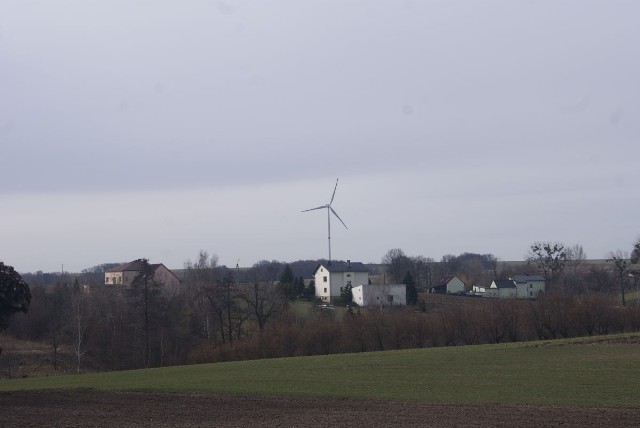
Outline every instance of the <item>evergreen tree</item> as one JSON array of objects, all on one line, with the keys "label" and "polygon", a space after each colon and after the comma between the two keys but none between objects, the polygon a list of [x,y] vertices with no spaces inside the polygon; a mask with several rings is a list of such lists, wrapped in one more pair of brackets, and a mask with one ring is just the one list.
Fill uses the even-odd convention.
[{"label": "evergreen tree", "polygon": [[280,279],[279,283],[287,300],[292,301],[296,299],[298,295],[296,288],[295,279],[293,273],[289,264],[286,264]]},{"label": "evergreen tree", "polygon": [[415,286],[415,283],[409,271],[407,271],[404,277],[403,282],[406,286],[406,295],[407,305],[415,305],[417,302],[417,290]]},{"label": "evergreen tree", "polygon": [[298,296],[302,296],[304,293],[305,289],[304,278],[301,276],[296,278],[294,282],[295,286],[296,294]]},{"label": "evergreen tree", "polygon": [[27,313],[31,299],[31,293],[28,284],[23,280],[21,276],[13,267],[0,262],[0,332],[9,326],[9,320],[15,313],[20,312]]},{"label": "evergreen tree", "polygon": [[342,288],[341,293],[341,298],[343,302],[346,306],[350,306],[352,304],[353,300],[352,286],[349,282],[345,287]]}]

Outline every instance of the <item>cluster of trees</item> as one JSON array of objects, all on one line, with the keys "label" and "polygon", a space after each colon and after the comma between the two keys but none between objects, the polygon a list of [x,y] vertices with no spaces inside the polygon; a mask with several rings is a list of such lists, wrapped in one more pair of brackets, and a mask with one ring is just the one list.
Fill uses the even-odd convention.
[{"label": "cluster of trees", "polygon": [[[203,345],[214,347],[231,345],[261,333],[270,322],[284,313],[291,301],[313,292],[313,288],[305,287],[302,277],[296,277],[289,266],[277,262],[261,261],[243,274],[250,280],[246,283],[238,284],[239,271],[218,266],[217,257],[202,251],[196,260],[185,263],[184,278],[181,285],[174,289],[158,285],[144,268],[131,287],[104,286],[83,287],[76,278],[72,284],[61,283],[48,287],[38,286],[32,287],[33,298],[29,312],[13,319],[9,332],[17,338],[49,342],[51,349],[51,363],[54,369],[93,370],[117,370],[189,363],[192,350]],[[63,358],[60,351],[63,347],[73,355],[73,362]]]},{"label": "cluster of trees", "polygon": [[420,290],[427,290],[435,286],[444,275],[458,275],[469,288],[475,285],[498,278],[498,276],[505,273],[499,271],[498,258],[491,254],[481,254],[465,252],[457,256],[452,254],[444,255],[439,262],[425,256],[408,256],[401,249],[397,248],[388,251],[382,259],[382,263],[385,267],[385,281],[396,283],[406,283],[406,279],[412,282],[415,287]]},{"label": "cluster of trees", "polygon": [[408,307],[391,309],[355,309],[342,316],[322,311],[301,315],[288,310],[266,327],[262,335],[257,335],[229,346],[216,347],[203,344],[191,353],[193,363],[295,356],[417,348],[550,339],[616,333],[640,329],[640,306],[619,307],[611,294],[596,294],[576,296],[550,294],[534,301],[481,299],[469,297],[453,297],[455,304],[444,306],[434,305],[430,311],[417,312]]}]

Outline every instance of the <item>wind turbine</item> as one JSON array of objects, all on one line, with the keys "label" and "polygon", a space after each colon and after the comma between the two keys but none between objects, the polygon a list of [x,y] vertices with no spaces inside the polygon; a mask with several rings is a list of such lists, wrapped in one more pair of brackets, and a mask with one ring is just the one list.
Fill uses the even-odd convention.
[{"label": "wind turbine", "polygon": [[331,240],[330,233],[331,229],[330,225],[331,213],[336,216],[346,229],[348,230],[347,226],[332,207],[331,205],[334,199],[337,188],[339,177],[336,181],[336,183],[331,199],[329,203],[324,205],[301,211],[304,212],[323,209],[327,209],[328,223],[328,240],[329,258],[328,263],[331,264]]}]

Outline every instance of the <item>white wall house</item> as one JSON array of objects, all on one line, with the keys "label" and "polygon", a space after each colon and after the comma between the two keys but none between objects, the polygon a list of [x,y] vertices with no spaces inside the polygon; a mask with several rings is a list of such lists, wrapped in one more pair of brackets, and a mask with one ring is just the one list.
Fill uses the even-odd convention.
[{"label": "white wall house", "polygon": [[433,292],[441,294],[446,294],[463,293],[465,290],[465,286],[464,282],[460,280],[457,276],[450,275],[442,278],[438,284],[432,289]]},{"label": "white wall house", "polygon": [[330,263],[318,265],[314,272],[315,290],[315,296],[323,301],[328,302],[339,299],[341,295],[342,288],[349,284],[353,287],[364,284],[368,284],[369,280],[368,268],[362,262],[352,262],[349,260],[346,262],[333,261]]},{"label": "white wall house", "polygon": [[545,281],[543,277],[538,275],[518,275],[513,278],[515,282],[516,288],[516,298],[527,298],[532,299],[537,297],[540,293],[545,291]]},{"label": "white wall house", "polygon": [[515,281],[508,279],[506,280],[494,280],[489,288],[490,289],[486,289],[486,297],[511,298],[516,298],[516,288]]},{"label": "white wall house", "polygon": [[379,285],[363,284],[357,286],[352,289],[353,298],[353,302],[359,306],[363,307],[374,306],[403,306],[407,304],[406,297],[406,284]]}]

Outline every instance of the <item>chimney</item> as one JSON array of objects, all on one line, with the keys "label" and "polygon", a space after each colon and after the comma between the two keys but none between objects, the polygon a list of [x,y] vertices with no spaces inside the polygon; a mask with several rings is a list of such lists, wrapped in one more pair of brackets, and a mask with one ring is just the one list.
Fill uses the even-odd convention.
[{"label": "chimney", "polygon": [[347,262],[348,264],[348,268],[351,268],[351,262],[348,258]]}]

